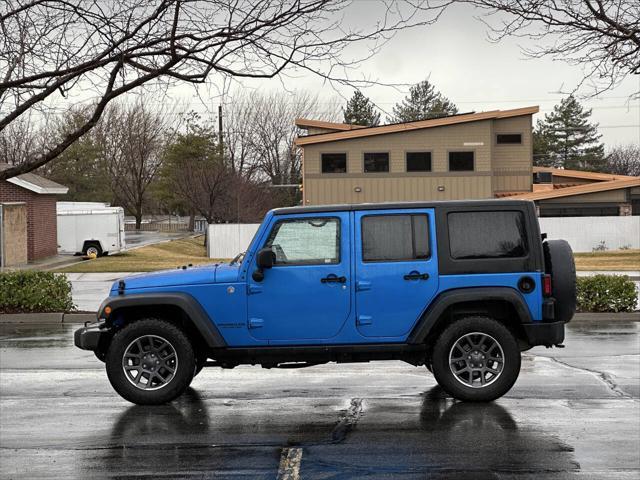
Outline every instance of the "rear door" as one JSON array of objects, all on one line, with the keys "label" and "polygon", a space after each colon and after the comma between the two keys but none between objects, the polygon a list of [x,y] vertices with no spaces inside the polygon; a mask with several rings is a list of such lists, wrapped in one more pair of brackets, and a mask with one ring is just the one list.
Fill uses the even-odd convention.
[{"label": "rear door", "polygon": [[435,221],[433,209],[355,211],[355,275],[357,326],[359,332],[366,337],[403,337],[409,334],[414,324],[436,293],[438,285],[437,255],[435,245]]}]

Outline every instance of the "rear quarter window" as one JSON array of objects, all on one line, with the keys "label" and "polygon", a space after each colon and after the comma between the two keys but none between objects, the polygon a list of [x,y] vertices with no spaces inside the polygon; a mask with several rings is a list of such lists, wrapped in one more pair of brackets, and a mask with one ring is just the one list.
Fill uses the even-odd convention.
[{"label": "rear quarter window", "polygon": [[451,258],[456,259],[511,258],[525,257],[528,253],[528,249],[524,214],[519,211],[471,211],[467,212],[450,212],[447,216],[450,250]]}]

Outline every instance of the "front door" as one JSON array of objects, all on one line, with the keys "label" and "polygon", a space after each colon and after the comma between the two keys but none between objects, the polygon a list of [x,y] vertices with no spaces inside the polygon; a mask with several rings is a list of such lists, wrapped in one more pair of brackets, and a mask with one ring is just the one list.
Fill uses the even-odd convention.
[{"label": "front door", "polygon": [[[349,213],[319,213],[315,214],[275,216],[271,222],[269,233],[258,249],[268,247],[276,254],[273,267],[264,271],[264,280],[257,282],[249,276],[248,291],[248,327],[252,336],[275,344],[290,341],[302,341],[309,343],[328,339],[338,334],[349,315],[351,307],[350,292],[351,277],[350,266]],[[256,268],[254,259],[251,272]]]},{"label": "front door", "polygon": [[414,209],[408,210],[363,211],[355,212],[356,271],[355,275],[357,326],[360,333],[367,337],[395,337],[399,339],[409,334],[422,312],[434,296],[438,287],[437,253],[435,247],[435,221],[433,209]]}]

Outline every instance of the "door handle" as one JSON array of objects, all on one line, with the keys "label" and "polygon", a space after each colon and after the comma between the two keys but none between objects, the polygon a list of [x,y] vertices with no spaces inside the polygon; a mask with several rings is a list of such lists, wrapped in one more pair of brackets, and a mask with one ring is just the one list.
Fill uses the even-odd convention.
[{"label": "door handle", "polygon": [[411,272],[411,273],[404,275],[404,279],[407,280],[428,280],[429,278],[429,274],[427,273]]},{"label": "door handle", "polygon": [[321,283],[346,283],[346,278],[345,276],[341,276],[339,277],[333,274],[331,274],[326,277],[320,279]]}]

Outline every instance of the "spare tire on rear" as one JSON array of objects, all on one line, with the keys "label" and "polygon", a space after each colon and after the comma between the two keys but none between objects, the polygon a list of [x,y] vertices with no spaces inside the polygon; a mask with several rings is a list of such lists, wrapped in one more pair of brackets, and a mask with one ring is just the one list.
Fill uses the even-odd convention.
[{"label": "spare tire on rear", "polygon": [[555,299],[555,321],[569,322],[572,318],[576,309],[576,273],[574,259],[571,247],[567,241],[563,240],[549,240],[544,242],[545,266],[546,273],[551,275],[552,279],[552,295]]}]

